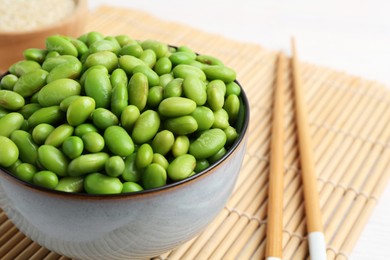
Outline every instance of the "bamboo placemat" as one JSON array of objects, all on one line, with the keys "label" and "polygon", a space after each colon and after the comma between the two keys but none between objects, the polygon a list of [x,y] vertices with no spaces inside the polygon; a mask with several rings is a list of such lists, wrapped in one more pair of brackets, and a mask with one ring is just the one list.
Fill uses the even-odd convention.
[{"label": "bamboo placemat", "polygon": [[[390,92],[380,84],[326,68],[310,64],[302,63],[302,77],[309,114],[309,121],[312,135],[322,210],[328,249],[328,259],[346,259],[351,251],[372,212],[390,177]],[[273,89],[275,70],[276,52],[266,50],[257,45],[239,42],[197,30],[188,26],[159,19],[148,14],[136,10],[102,7],[93,12],[89,17],[88,31],[93,30],[112,35],[127,34],[136,39],[157,39],[177,46],[186,45],[203,54],[215,55],[238,72],[238,77],[249,98],[251,109],[251,119],[247,151],[239,178],[234,192],[224,209],[202,234],[176,249],[161,256],[156,259],[262,259],[265,251],[267,213],[267,191],[269,168],[269,154]],[[283,251],[284,259],[307,259],[308,255],[303,199],[298,158],[291,91],[286,89],[285,119],[286,123],[285,164],[284,219]],[[0,259],[67,259],[37,245],[20,233],[0,209]]]}]

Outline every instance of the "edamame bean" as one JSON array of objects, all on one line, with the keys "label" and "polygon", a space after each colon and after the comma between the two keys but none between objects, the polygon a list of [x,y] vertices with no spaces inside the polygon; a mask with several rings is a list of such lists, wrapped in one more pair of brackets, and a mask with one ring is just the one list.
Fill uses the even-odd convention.
[{"label": "edamame bean", "polygon": [[145,108],[147,101],[148,93],[149,89],[148,80],[146,76],[143,73],[137,72],[130,78],[128,86],[129,101],[129,105],[134,105],[141,111]]},{"label": "edamame bean", "polygon": [[158,59],[154,67],[154,70],[159,76],[170,73],[172,69],[172,64],[171,60],[167,57],[162,57]]},{"label": "edamame bean", "polygon": [[223,109],[219,109],[221,110],[214,111],[214,117],[215,119],[212,127],[215,128],[224,129],[228,127],[229,125],[229,116],[227,112]]},{"label": "edamame bean", "polygon": [[228,83],[234,81],[236,78],[236,72],[232,69],[228,67],[219,65],[211,65],[204,67],[203,70],[206,75],[208,80],[220,79],[226,83]]},{"label": "edamame bean", "polygon": [[78,58],[70,55],[61,55],[55,52],[50,52],[52,53],[48,53],[46,58],[42,65],[42,69],[49,72],[58,66],[62,64],[64,64],[71,63],[69,64],[80,62]]},{"label": "edamame bean", "polygon": [[187,115],[191,114],[196,109],[197,105],[194,101],[188,98],[180,97],[169,97],[163,100],[162,100],[158,107],[158,112],[162,115],[168,117],[175,117]]},{"label": "edamame bean", "polygon": [[19,157],[23,162],[31,164],[35,164],[37,160],[38,152],[37,154],[38,146],[34,141],[33,142],[32,136],[30,133],[22,130],[17,130],[12,133],[10,137],[13,142],[15,143],[19,150]]},{"label": "edamame bean", "polygon": [[66,111],[66,118],[69,125],[73,126],[77,126],[85,122],[91,115],[95,110],[96,103],[94,99],[90,97],[84,96],[79,96],[69,104],[69,106]]},{"label": "edamame bean", "polygon": [[55,186],[55,190],[60,191],[72,193],[80,193],[83,191],[84,183],[84,178],[82,177],[65,177],[60,179],[56,187]]},{"label": "edamame bean", "polygon": [[17,130],[21,128],[24,121],[24,120],[23,116],[19,113],[15,112],[12,112],[5,115],[1,118],[0,119],[0,136],[2,136],[9,137],[13,131]]},{"label": "edamame bean", "polygon": [[33,177],[37,171],[37,169],[35,166],[35,165],[27,163],[21,163],[16,167],[15,176],[22,180],[30,183],[33,181]]},{"label": "edamame bean", "polygon": [[229,145],[233,144],[233,142],[237,139],[238,135],[238,134],[235,128],[231,126],[228,126],[228,127],[224,129],[225,134],[227,138],[226,144]]},{"label": "edamame bean", "polygon": [[183,45],[181,46],[179,46],[176,51],[179,52],[185,52],[191,55],[192,55],[193,59],[195,59],[197,55],[196,54],[192,49],[187,46]]},{"label": "edamame bean", "polygon": [[109,126],[104,132],[104,139],[106,144],[108,148],[113,154],[118,155],[124,157],[128,156],[134,152],[134,144],[132,139],[125,129],[120,126]]},{"label": "edamame bean", "polygon": [[111,107],[112,112],[118,117],[120,117],[122,112],[128,105],[128,91],[127,87],[128,83],[128,79],[126,74],[124,70],[120,68],[118,68],[113,71],[111,75],[110,80],[112,86]]},{"label": "edamame bean", "polygon": [[141,187],[138,183],[132,182],[124,182],[123,184],[122,193],[126,193],[133,192],[141,191],[143,190],[142,185]]},{"label": "edamame bean", "polygon": [[194,170],[197,174],[198,173],[208,168],[210,165],[209,161],[206,159],[198,159],[196,162],[196,166]]},{"label": "edamame bean", "polygon": [[125,168],[125,163],[121,156],[112,156],[106,161],[105,166],[105,170],[106,174],[112,177],[118,177],[124,172]]},{"label": "edamame bean", "polygon": [[196,160],[194,156],[190,154],[186,154],[176,157],[169,165],[167,171],[169,178],[175,181],[179,181],[184,179],[190,176],[193,172],[195,168],[196,164]]},{"label": "edamame bean", "polygon": [[96,108],[92,114],[92,120],[94,125],[103,130],[111,126],[118,125],[119,121],[115,114],[113,114],[110,110],[103,108]]},{"label": "edamame bean", "polygon": [[213,155],[219,151],[225,145],[226,141],[226,136],[223,130],[216,128],[212,128],[214,129],[205,130],[195,141],[191,143],[189,149],[189,153],[193,155],[197,159],[205,159]]},{"label": "edamame bean", "polygon": [[87,33],[85,37],[85,43],[89,46],[91,46],[94,42],[99,41],[104,39],[104,37],[100,32],[94,31],[90,31],[92,32]]},{"label": "edamame bean", "polygon": [[133,128],[131,136],[134,142],[138,144],[146,143],[152,139],[158,131],[160,126],[160,118],[157,112],[152,110],[145,110],[139,117],[136,121]]},{"label": "edamame bean", "polygon": [[115,41],[111,40],[103,39],[93,42],[89,47],[89,52],[91,53],[95,53],[103,51],[108,51],[118,54],[121,48],[119,44],[115,39]]},{"label": "edamame bean", "polygon": [[183,88],[183,92],[185,96],[195,101],[198,106],[204,105],[206,102],[208,97],[206,93],[206,87],[203,81],[196,77],[192,76],[187,76],[184,80],[182,86]]},{"label": "edamame bean", "polygon": [[58,184],[59,180],[56,174],[52,172],[47,170],[43,170],[36,173],[34,175],[32,180],[33,184],[50,189],[54,189]]},{"label": "edamame bean", "polygon": [[197,121],[191,116],[187,115],[188,116],[183,116],[172,118],[170,118],[166,119],[164,124],[165,128],[169,130],[178,135],[185,135],[190,134],[196,131],[198,127]]},{"label": "edamame bean", "polygon": [[158,153],[154,153],[153,156],[153,158],[152,163],[156,163],[160,165],[166,170],[168,167],[169,163],[167,159],[162,155]]},{"label": "edamame bean", "polygon": [[80,95],[81,91],[81,87],[79,83],[73,79],[61,78],[63,79],[58,79],[51,82],[46,85],[39,91],[38,96],[38,103],[45,107],[57,105],[60,105],[61,101],[67,97],[76,95]]},{"label": "edamame bean", "polygon": [[209,65],[219,65],[223,66],[224,65],[222,61],[221,61],[215,57],[208,55],[197,55],[196,58],[196,60],[202,63]]},{"label": "edamame bean", "polygon": [[143,51],[142,46],[137,43],[132,43],[127,45],[126,45],[122,47],[119,51],[119,56],[128,55],[135,56],[133,57],[139,58],[141,55]]},{"label": "edamame bean", "polygon": [[48,51],[44,49],[32,48],[28,48],[23,51],[23,55],[26,60],[29,60],[37,62],[41,64],[45,59],[46,55],[48,52]]},{"label": "edamame bean", "polygon": [[30,128],[33,128],[39,124],[43,123],[47,123],[53,125],[54,125],[61,121],[64,117],[64,113],[65,112],[61,111],[60,106],[51,106],[47,107],[44,107],[34,112],[28,119],[28,124]]},{"label": "edamame bean", "polygon": [[49,51],[56,51],[62,55],[71,55],[77,57],[78,55],[77,48],[68,40],[64,37],[56,35],[52,36],[50,36],[46,38],[45,45],[46,43],[46,49]]},{"label": "edamame bean", "polygon": [[226,85],[222,80],[216,79],[211,81],[207,84],[207,88],[216,88],[220,90],[222,93],[224,97],[226,93]]},{"label": "edamame bean", "polygon": [[22,114],[25,119],[28,119],[33,113],[43,107],[40,104],[36,103],[28,103],[30,104],[25,104],[18,112],[18,113]]},{"label": "edamame bean", "polygon": [[74,96],[70,96],[63,99],[60,104],[60,109],[65,112],[68,110],[70,104],[78,98],[82,96],[78,95],[72,95]]},{"label": "edamame bean", "polygon": [[56,147],[60,147],[65,140],[65,139],[69,137],[73,134],[74,128],[74,127],[68,124],[62,124],[54,129],[47,137],[45,141],[45,145],[51,145]]},{"label": "edamame bean", "polygon": [[86,95],[91,97],[95,100],[97,108],[109,108],[111,99],[112,89],[111,83],[108,75],[102,71],[94,69],[90,71],[86,77],[84,87]]},{"label": "edamame bean", "polygon": [[157,107],[159,104],[163,99],[163,87],[161,86],[155,86],[151,88],[150,88],[148,93],[147,104],[148,107],[153,108]]},{"label": "edamame bean", "polygon": [[77,39],[71,38],[70,41],[76,48],[78,53],[78,57],[81,57],[87,53],[88,53],[89,50],[87,45],[84,42]]},{"label": "edamame bean", "polygon": [[93,53],[89,55],[86,59],[83,65],[87,68],[97,65],[102,65],[107,68],[108,72],[112,72],[118,65],[118,58],[115,53],[114,53],[110,51],[102,51],[94,53]]},{"label": "edamame bean", "polygon": [[153,151],[160,154],[165,155],[171,150],[173,145],[175,141],[175,138],[172,132],[167,130],[163,130],[159,132],[158,132],[153,139],[152,143]]},{"label": "edamame bean", "polygon": [[82,86],[84,87],[85,86],[85,82],[87,75],[88,77],[89,72],[96,69],[101,71],[101,73],[104,73],[108,75],[108,71],[107,68],[102,65],[94,65],[85,70],[84,73],[83,72],[79,81]]},{"label": "edamame bean", "polygon": [[76,136],[71,136],[67,138],[66,138],[63,143],[62,146],[62,151],[63,151],[65,155],[71,159],[75,159],[76,158],[82,154],[84,149],[84,143],[82,139],[80,137]]},{"label": "edamame bean", "polygon": [[89,194],[117,194],[121,193],[123,186],[122,182],[118,179],[119,178],[109,176],[99,173],[95,172],[97,173],[92,173],[87,175],[85,178],[84,183],[84,187],[85,191]]},{"label": "edamame bean", "polygon": [[3,76],[0,82],[0,89],[9,90],[13,90],[14,86],[18,80],[18,77],[16,75],[12,74],[8,74],[4,76]]},{"label": "edamame bean", "polygon": [[8,114],[9,112],[9,111],[5,109],[0,106],[0,118],[1,118]]},{"label": "edamame bean", "polygon": [[168,45],[158,41],[154,40],[146,40],[142,42],[141,45],[144,50],[153,50],[157,58],[160,58],[165,56],[168,51]]},{"label": "edamame bean", "polygon": [[125,107],[121,115],[121,120],[120,120],[122,127],[126,129],[129,132],[131,132],[135,123],[139,117],[140,116],[140,112],[138,108],[134,105],[130,105],[126,107]]},{"label": "edamame bean", "polygon": [[139,72],[143,74],[147,77],[149,87],[151,87],[155,86],[159,84],[159,75],[149,67],[146,65],[139,65],[133,68],[133,74],[135,74]]},{"label": "edamame bean", "polygon": [[9,67],[9,72],[19,77],[25,74],[36,70],[41,69],[41,65],[38,62],[29,60],[21,60],[23,61],[19,61],[13,64]]},{"label": "edamame bean", "polygon": [[103,137],[97,132],[90,132],[83,134],[81,138],[83,141],[85,150],[89,151],[87,152],[96,153],[102,151],[105,145],[105,141]]},{"label": "edamame bean", "polygon": [[10,91],[12,90],[7,90],[1,89],[0,92],[0,106],[7,110],[16,111],[22,108],[25,104],[25,100],[24,100],[23,96],[22,96],[16,92]]},{"label": "edamame bean", "polygon": [[156,163],[150,163],[146,168],[143,174],[142,175],[142,183],[144,188],[147,189],[151,189],[161,187],[165,185],[166,185],[167,178],[167,174],[165,169],[160,165]]},{"label": "edamame bean", "polygon": [[39,145],[43,144],[52,131],[54,131],[55,127],[51,125],[46,123],[41,123],[43,124],[39,124],[33,128],[32,135],[32,137],[35,143]]},{"label": "edamame bean", "polygon": [[38,148],[38,158],[39,164],[45,168],[47,170],[54,172],[56,175],[61,176],[66,176],[68,168],[69,162],[68,158],[65,155],[61,150],[53,146],[49,145],[43,145]]},{"label": "edamame bean", "polygon": [[128,44],[133,44],[137,43],[138,45],[138,42],[127,35],[118,35],[114,37],[116,38],[116,39],[121,46],[130,45]]},{"label": "edamame bean", "polygon": [[164,87],[163,94],[163,98],[174,97],[178,97],[182,96],[183,89],[182,91],[182,89],[183,79],[179,78],[176,78],[172,80]]},{"label": "edamame bean", "polygon": [[224,156],[227,152],[228,151],[224,148],[226,147],[222,147],[219,151],[210,157],[209,156],[208,160],[211,164],[216,162]]},{"label": "edamame bean", "polygon": [[147,143],[145,143],[141,145],[138,150],[137,150],[135,163],[137,168],[144,168],[150,164],[151,162],[152,164],[153,156],[153,150],[151,146]]},{"label": "edamame bean", "polygon": [[206,74],[199,68],[185,64],[180,64],[176,66],[175,66],[173,70],[172,71],[176,79],[177,78],[182,78],[184,79],[189,76],[193,76],[203,81],[206,81]]},{"label": "edamame bean", "polygon": [[207,90],[207,101],[208,105],[213,111],[217,111],[223,108],[224,102],[225,102],[224,93],[219,89],[220,88],[208,86],[206,92]]},{"label": "edamame bean", "polygon": [[213,111],[208,107],[206,106],[199,106],[192,112],[191,116],[197,121],[198,127],[197,131],[201,131],[209,129],[213,126],[215,119]]},{"label": "edamame bean", "polygon": [[190,144],[190,141],[188,137],[183,135],[184,136],[177,136],[173,144],[172,149],[172,153],[174,157],[177,157],[188,153],[189,148]]},{"label": "edamame bean", "polygon": [[141,176],[143,172],[143,169],[140,169],[136,167],[136,162],[135,164],[136,158],[136,153],[132,153],[132,154],[126,157],[125,160],[125,168],[122,174],[122,179],[126,181],[134,182],[138,182],[141,180]]},{"label": "edamame bean", "polygon": [[85,123],[81,124],[76,127],[74,132],[76,136],[80,137],[86,133],[91,132],[98,132],[98,130],[93,124],[89,123]]},{"label": "edamame bean", "polygon": [[127,74],[132,74],[135,67],[139,65],[146,64],[141,60],[133,56],[128,55],[124,55],[120,57],[119,56],[118,64],[119,62],[119,67],[123,69]]},{"label": "edamame bean", "polygon": [[82,70],[82,63],[78,60],[77,59],[73,62],[71,62],[63,63],[55,67],[51,70],[47,76],[46,80],[48,84],[49,83],[52,82],[58,79],[66,78],[73,79],[78,79],[79,76]]},{"label": "edamame bean", "polygon": [[18,159],[19,154],[19,150],[15,143],[10,139],[9,138],[4,136],[0,136],[0,155],[1,153],[0,160],[0,165],[4,167],[9,167],[15,163]]},{"label": "edamame bean", "polygon": [[223,107],[224,109],[227,113],[229,117],[229,120],[230,124],[234,124],[238,116],[240,108],[240,101],[237,95],[233,94],[229,95],[228,95],[225,101],[225,103]]},{"label": "edamame bean", "polygon": [[172,53],[169,57],[169,58],[173,65],[175,66],[179,64],[189,64],[190,62],[195,60],[195,55],[194,57],[192,53],[186,52],[176,51],[178,52]]},{"label": "edamame bean", "polygon": [[174,79],[173,75],[170,73],[166,74],[160,75],[160,80],[159,85],[163,87],[164,88],[166,87],[168,83]]},{"label": "edamame bean", "polygon": [[238,96],[240,95],[241,91],[241,89],[239,85],[235,82],[231,82],[226,85],[226,95],[234,94]]},{"label": "edamame bean", "polygon": [[68,174],[71,176],[80,176],[91,173],[96,172],[98,172],[104,169],[106,161],[108,160],[109,156],[107,153],[101,152],[97,152],[99,153],[85,154],[80,156],[70,161],[68,168]]}]

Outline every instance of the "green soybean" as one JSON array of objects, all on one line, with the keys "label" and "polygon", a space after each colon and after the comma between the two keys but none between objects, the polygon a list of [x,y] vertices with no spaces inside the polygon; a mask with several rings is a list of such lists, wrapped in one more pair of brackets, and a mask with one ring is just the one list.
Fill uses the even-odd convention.
[{"label": "green soybean", "polygon": [[208,105],[213,111],[217,111],[221,109],[222,109],[223,106],[225,101],[224,93],[218,88],[209,86],[206,91],[207,91],[207,101]]},{"label": "green soybean", "polygon": [[125,168],[122,174],[122,179],[126,181],[135,182],[137,182],[141,180],[141,176],[143,172],[143,169],[137,168],[136,165],[136,153],[132,153],[132,154],[126,157],[125,160]]},{"label": "green soybean", "polygon": [[194,170],[197,174],[198,173],[208,168],[210,165],[209,161],[206,159],[197,159],[196,164],[196,166]]},{"label": "green soybean", "polygon": [[76,136],[71,136],[67,138],[66,138],[62,144],[62,150],[63,152],[68,158],[73,159],[77,158],[79,156],[83,153],[84,147],[84,143],[82,139],[80,137]]},{"label": "green soybean", "polygon": [[188,98],[180,97],[169,97],[161,101],[158,108],[158,112],[162,115],[168,117],[175,117],[187,115],[191,114],[195,110],[197,106],[196,102]]},{"label": "green soybean", "polygon": [[206,75],[208,80],[209,80],[219,79],[227,83],[234,81],[236,78],[236,72],[232,69],[228,67],[221,65],[211,65],[203,68],[203,70]]},{"label": "green soybean", "polygon": [[222,147],[222,148],[215,153],[215,154],[208,158],[208,160],[210,163],[214,163],[216,162],[224,156],[227,152],[226,148],[224,147]]},{"label": "green soybean", "polygon": [[122,112],[128,105],[128,91],[127,87],[128,83],[128,79],[126,73],[123,69],[119,68],[113,71],[111,75],[110,80],[112,86],[111,105],[111,109],[114,114],[119,118]]},{"label": "green soybean", "polygon": [[153,151],[152,146],[147,143],[143,143],[138,149],[136,155],[135,163],[137,168],[144,168],[150,164],[151,162],[152,164],[153,156]]},{"label": "green soybean", "polygon": [[196,58],[196,60],[202,63],[209,65],[219,65],[223,66],[224,65],[222,61],[213,56],[207,55],[197,55]]},{"label": "green soybean", "polygon": [[42,170],[44,171],[40,171],[34,174],[32,181],[35,184],[39,186],[44,187],[49,189],[53,189],[57,186],[59,181],[58,177],[54,172],[46,170]]},{"label": "green soybean", "polygon": [[122,182],[118,179],[119,178],[109,176],[99,173],[95,172],[97,173],[92,173],[87,175],[84,180],[84,187],[85,191],[89,194],[117,194],[121,193],[123,186]]},{"label": "green soybean", "polygon": [[132,43],[124,46],[119,50],[119,56],[128,55],[135,56],[133,57],[139,58],[141,55],[143,51],[143,48],[137,43]]},{"label": "green soybean", "polygon": [[109,126],[118,125],[119,121],[119,120],[116,115],[109,110],[104,108],[96,108],[92,114],[92,120],[94,124],[94,125],[103,130],[109,127]]},{"label": "green soybean", "polygon": [[85,37],[85,43],[89,46],[91,46],[94,42],[99,41],[104,39],[104,37],[100,32],[94,31],[90,31],[92,32],[87,33]]},{"label": "green soybean", "polygon": [[156,111],[150,110],[145,110],[139,117],[136,121],[133,128],[131,136],[135,143],[140,144],[150,141],[155,135],[158,131],[160,126],[160,119],[159,115]]},{"label": "green soybean", "polygon": [[164,74],[170,73],[172,69],[172,64],[171,60],[167,57],[162,57],[157,60],[155,65],[154,67],[154,71],[160,76]]},{"label": "green soybean", "polygon": [[215,128],[224,129],[228,127],[229,125],[229,116],[226,110],[222,109],[215,111],[214,112],[214,117],[215,119],[212,127]]},{"label": "green soybean", "polygon": [[139,65],[146,64],[141,60],[133,56],[128,55],[124,55],[120,57],[119,56],[118,64],[119,62],[119,67],[123,69],[127,74],[132,74],[135,67]]},{"label": "green soybean", "polygon": [[28,97],[40,90],[46,83],[46,78],[48,74],[48,72],[44,70],[40,69],[38,69],[27,73],[20,77],[16,83],[15,84],[13,90],[14,91],[24,97]]},{"label": "green soybean", "polygon": [[145,108],[147,101],[148,93],[149,89],[148,80],[146,76],[142,73],[138,72],[138,73],[133,74],[129,81],[128,87],[129,101],[129,105],[134,105],[141,111]]},{"label": "green soybean", "polygon": [[116,41],[111,40],[103,39],[93,42],[89,47],[89,51],[90,53],[94,53],[104,51],[108,51],[118,54],[121,47],[117,41],[115,40]]},{"label": "green soybean", "polygon": [[156,163],[150,163],[146,168],[143,174],[142,175],[142,183],[144,188],[147,189],[151,189],[161,187],[165,185],[166,185],[167,177],[167,173],[165,169],[160,165]]},{"label": "green soybean", "polygon": [[93,124],[89,123],[85,123],[78,125],[75,129],[74,134],[79,137],[80,137],[86,133],[91,132],[98,132],[98,129]]},{"label": "green soybean", "polygon": [[110,51],[101,51],[99,52],[93,53],[89,55],[86,59],[83,65],[87,68],[97,65],[102,65],[107,68],[108,72],[111,72],[118,67],[118,58],[115,53],[114,53]]},{"label": "green soybean", "polygon": [[112,177],[119,177],[124,172],[125,168],[125,163],[121,156],[112,156],[106,161],[105,166],[105,170],[106,174]]},{"label": "green soybean", "polygon": [[41,66],[38,62],[30,60],[21,60],[23,61],[19,61],[11,65],[8,70],[9,70],[10,73],[15,75],[19,77],[27,73],[37,70],[41,68]]},{"label": "green soybean", "polygon": [[12,112],[5,115],[1,118],[0,119],[0,136],[2,136],[9,137],[13,131],[17,130],[21,128],[24,121],[24,120],[23,116],[19,113],[15,112]]},{"label": "green soybean", "polygon": [[97,132],[89,132],[82,135],[81,139],[83,140],[84,148],[87,151],[91,153],[96,153],[102,151],[105,145],[105,141],[102,135],[101,135]]},{"label": "green soybean", "polygon": [[88,53],[89,50],[87,45],[84,42],[77,39],[71,38],[70,41],[76,48],[78,53],[78,56],[81,57],[87,53]]},{"label": "green soybean", "polygon": [[189,153],[193,155],[197,159],[205,159],[213,155],[219,151],[225,145],[226,141],[226,136],[223,130],[216,128],[213,129],[205,130],[195,141],[191,143],[189,149]]},{"label": "green soybean", "polygon": [[144,74],[147,78],[149,87],[151,87],[155,86],[159,84],[159,76],[156,72],[146,65],[139,65],[133,68],[133,74],[140,73]]},{"label": "green soybean", "polygon": [[54,125],[61,121],[64,117],[64,113],[60,108],[60,106],[52,106],[48,107],[44,107],[38,110],[31,115],[28,119],[28,123],[29,127],[33,128],[39,124],[43,123],[47,123],[53,125]]},{"label": "green soybean", "polygon": [[160,165],[166,170],[168,167],[169,163],[167,159],[162,155],[158,153],[154,153],[153,156],[153,158],[152,163],[156,163]]},{"label": "green soybean", "polygon": [[176,78],[172,80],[164,87],[163,94],[163,98],[174,97],[178,97],[182,96],[183,88],[182,89],[183,79],[179,78]]},{"label": "green soybean", "polygon": [[80,193],[83,191],[84,183],[84,178],[82,177],[64,177],[60,179],[57,185],[54,189],[58,191],[60,191],[72,193]]},{"label": "green soybean", "polygon": [[54,172],[56,175],[61,176],[66,176],[67,174],[68,167],[69,163],[69,160],[61,150],[53,146],[49,145],[41,145],[38,149],[38,160],[40,165],[41,165],[47,170]]},{"label": "green soybean", "polygon": [[127,35],[118,35],[116,36],[115,37],[115,38],[121,46],[123,46],[131,44],[138,44],[138,42]]},{"label": "green soybean", "polygon": [[204,105],[206,102],[208,97],[206,93],[206,87],[204,82],[198,78],[193,76],[188,76],[184,79],[183,84],[183,92],[185,96],[193,100],[198,105]]},{"label": "green soybean", "polygon": [[77,57],[78,55],[77,49],[70,41],[63,37],[55,35],[56,36],[51,36],[47,37],[45,42],[47,51],[56,51],[62,55],[71,55]]},{"label": "green soybean", "polygon": [[0,136],[0,155],[1,153],[0,160],[0,165],[4,167],[9,167],[15,163],[18,159],[19,154],[19,150],[15,143],[10,139],[9,138],[4,136]]},{"label": "green soybean", "polygon": [[107,153],[101,152],[97,152],[99,153],[85,154],[84,154],[70,161],[68,168],[68,174],[71,176],[81,176],[89,173],[98,172],[104,169],[106,161],[108,160],[109,156]]},{"label": "green soybean", "polygon": [[55,127],[51,125],[46,123],[41,123],[43,124],[39,124],[33,128],[32,133],[32,137],[35,143],[39,145],[44,144],[45,141],[52,131],[54,131]]},{"label": "green soybean", "polygon": [[18,112],[18,113],[22,114],[25,119],[28,119],[33,113],[43,107],[40,104],[36,103],[28,103],[30,104],[25,104]]},{"label": "green soybean", "polygon": [[111,99],[112,89],[111,83],[108,75],[100,70],[91,70],[86,77],[84,87],[86,95],[91,97],[95,100],[97,108],[109,108]]},{"label": "green soybean", "polygon": [[230,124],[234,124],[238,116],[240,108],[240,101],[237,95],[233,94],[229,94],[231,95],[228,95],[225,101],[225,103],[223,107],[224,109],[227,113],[229,117],[229,120]]},{"label": "green soybean", "polygon": [[46,78],[47,83],[49,83],[58,79],[66,78],[73,79],[78,79],[79,76],[82,70],[82,64],[80,61],[76,60],[76,61],[61,64],[52,69],[47,76],[47,80]]},{"label": "green soybean", "polygon": [[20,109],[25,105],[25,101],[23,97],[19,94],[10,90],[6,90],[2,89],[0,91],[0,106],[7,110],[16,111]]},{"label": "green soybean", "polygon": [[167,73],[167,74],[160,75],[159,85],[163,87],[165,90],[165,88],[169,82],[173,80],[174,78],[172,74],[171,73]]},{"label": "green soybean", "polygon": [[177,136],[175,140],[174,141],[172,148],[172,153],[174,157],[177,157],[188,153],[190,142],[189,138],[187,136],[183,135],[184,136]]},{"label": "green soybean", "polygon": [[181,78],[185,79],[186,77],[191,76],[196,77],[201,80],[204,81],[206,80],[206,75],[202,70],[202,69],[189,65],[185,64],[180,64],[176,66],[175,66],[173,70],[172,70],[175,77],[177,78]]},{"label": "green soybean", "polygon": [[137,183],[133,182],[124,182],[123,184],[122,193],[136,192],[141,191],[143,190],[142,186]]},{"label": "green soybean", "polygon": [[14,86],[18,80],[18,77],[16,75],[12,74],[7,74],[1,78],[0,85],[0,89],[11,90],[13,90]]},{"label": "green soybean", "polygon": [[240,95],[241,91],[241,89],[239,85],[235,82],[231,82],[226,85],[226,95],[234,94],[238,96]]},{"label": "green soybean", "polygon": [[35,165],[28,163],[20,163],[16,168],[14,175],[20,179],[24,181],[32,183],[31,182],[33,181],[33,177],[37,171],[37,169]]},{"label": "green soybean", "polygon": [[165,56],[168,51],[168,45],[164,43],[154,40],[146,40],[142,42],[141,45],[144,50],[153,50],[153,51],[158,59]]},{"label": "green soybean", "polygon": [[140,112],[138,108],[134,105],[130,105],[126,107],[125,107],[123,111],[122,112],[120,121],[123,128],[124,128],[129,132],[131,132],[135,123],[139,117],[140,116]]},{"label": "green soybean", "polygon": [[51,145],[56,147],[60,147],[65,140],[65,139],[69,137],[73,134],[74,128],[74,127],[68,124],[62,124],[54,129],[47,137],[45,141],[45,145]]},{"label": "green soybean", "polygon": [[38,147],[38,146],[34,141],[31,134],[28,132],[21,130],[17,130],[12,133],[10,137],[12,141],[16,144],[19,150],[19,157],[23,162],[31,164],[35,164],[37,160],[38,152],[37,153]]},{"label": "green soybean", "polygon": [[38,100],[39,104],[45,107],[57,105],[60,105],[61,101],[67,97],[81,94],[81,88],[80,84],[76,81],[72,79],[62,78],[64,79],[58,79],[51,82],[46,85],[39,91],[38,96]]},{"label": "green soybean", "polygon": [[169,178],[175,181],[179,181],[184,179],[190,176],[193,172],[195,168],[196,164],[196,160],[194,156],[190,154],[186,154],[176,157],[169,165],[167,171]]},{"label": "green soybean", "polygon": [[83,123],[88,119],[89,119],[92,113],[95,109],[96,103],[94,99],[90,97],[84,96],[80,96],[75,98],[75,100],[69,104],[69,106],[66,111],[66,118],[69,125],[73,126],[77,126]]},{"label": "green soybean", "polygon": [[104,132],[104,139],[106,144],[108,148],[113,154],[118,155],[124,157],[128,156],[134,152],[134,144],[132,139],[125,129],[120,126],[109,126]]},{"label": "green soybean", "polygon": [[153,151],[160,154],[165,155],[171,150],[175,140],[174,134],[170,131],[166,130],[161,130],[163,131],[158,132],[153,139],[152,143]]},{"label": "green soybean", "polygon": [[158,106],[163,99],[163,87],[161,86],[153,86],[155,87],[151,87],[148,92],[147,102],[147,106],[151,108],[154,108]]},{"label": "green soybean", "polygon": [[228,127],[224,129],[225,134],[227,138],[226,144],[229,145],[233,144],[233,142],[237,139],[238,135],[237,131],[234,127],[230,126],[228,126]]},{"label": "green soybean", "polygon": [[201,131],[209,129],[213,126],[215,119],[213,111],[208,107],[206,106],[198,106],[191,114],[192,118],[193,116],[197,122],[198,126],[198,131]]},{"label": "green soybean", "polygon": [[188,116],[183,116],[172,118],[170,118],[166,119],[164,124],[165,128],[171,131],[175,134],[180,135],[185,135],[190,134],[194,132],[198,129],[198,125],[196,120],[191,116],[187,115]]},{"label": "green soybean", "polygon": [[27,60],[29,60],[37,62],[41,64],[45,59],[48,52],[48,51],[44,49],[32,48],[28,48],[23,51],[23,57]]}]

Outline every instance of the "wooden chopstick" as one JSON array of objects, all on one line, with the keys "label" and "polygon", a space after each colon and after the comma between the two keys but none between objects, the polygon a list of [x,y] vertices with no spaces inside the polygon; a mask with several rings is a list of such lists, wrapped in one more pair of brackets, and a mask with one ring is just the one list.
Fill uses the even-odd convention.
[{"label": "wooden chopstick", "polygon": [[276,80],[274,95],[271,148],[270,167],[268,199],[267,235],[266,246],[266,258],[269,260],[278,260],[282,259],[282,248],[283,218],[283,202],[284,180],[284,94],[285,86],[284,81],[285,63],[286,57],[281,51],[278,56]]},{"label": "wooden chopstick", "polygon": [[310,256],[312,260],[323,260],[327,259],[326,252],[326,247],[324,235],[319,197],[316,180],[316,175],[312,150],[311,135],[308,124],[307,113],[303,94],[300,69],[297,54],[295,41],[293,37],[291,41],[292,55],[292,73],[295,102],[296,120],[298,135],[298,144],[300,157],[302,177],[305,208]]}]

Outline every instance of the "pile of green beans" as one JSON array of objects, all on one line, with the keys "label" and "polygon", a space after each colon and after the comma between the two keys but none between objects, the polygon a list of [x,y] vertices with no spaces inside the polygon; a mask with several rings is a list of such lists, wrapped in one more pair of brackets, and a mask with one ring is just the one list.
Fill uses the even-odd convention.
[{"label": "pile of green beans", "polygon": [[173,47],[155,40],[137,41],[126,35],[105,36],[98,32],[89,32],[77,38],[58,35],[47,37],[45,49],[27,48],[23,53],[25,59],[10,66],[7,74],[2,77],[0,84],[0,165],[21,180],[40,186],[64,192],[99,194],[116,194],[156,188],[185,179],[207,168],[225,155],[238,136],[237,122],[243,109],[241,103],[241,87],[235,82],[236,73],[215,57],[197,54],[187,46]]}]

